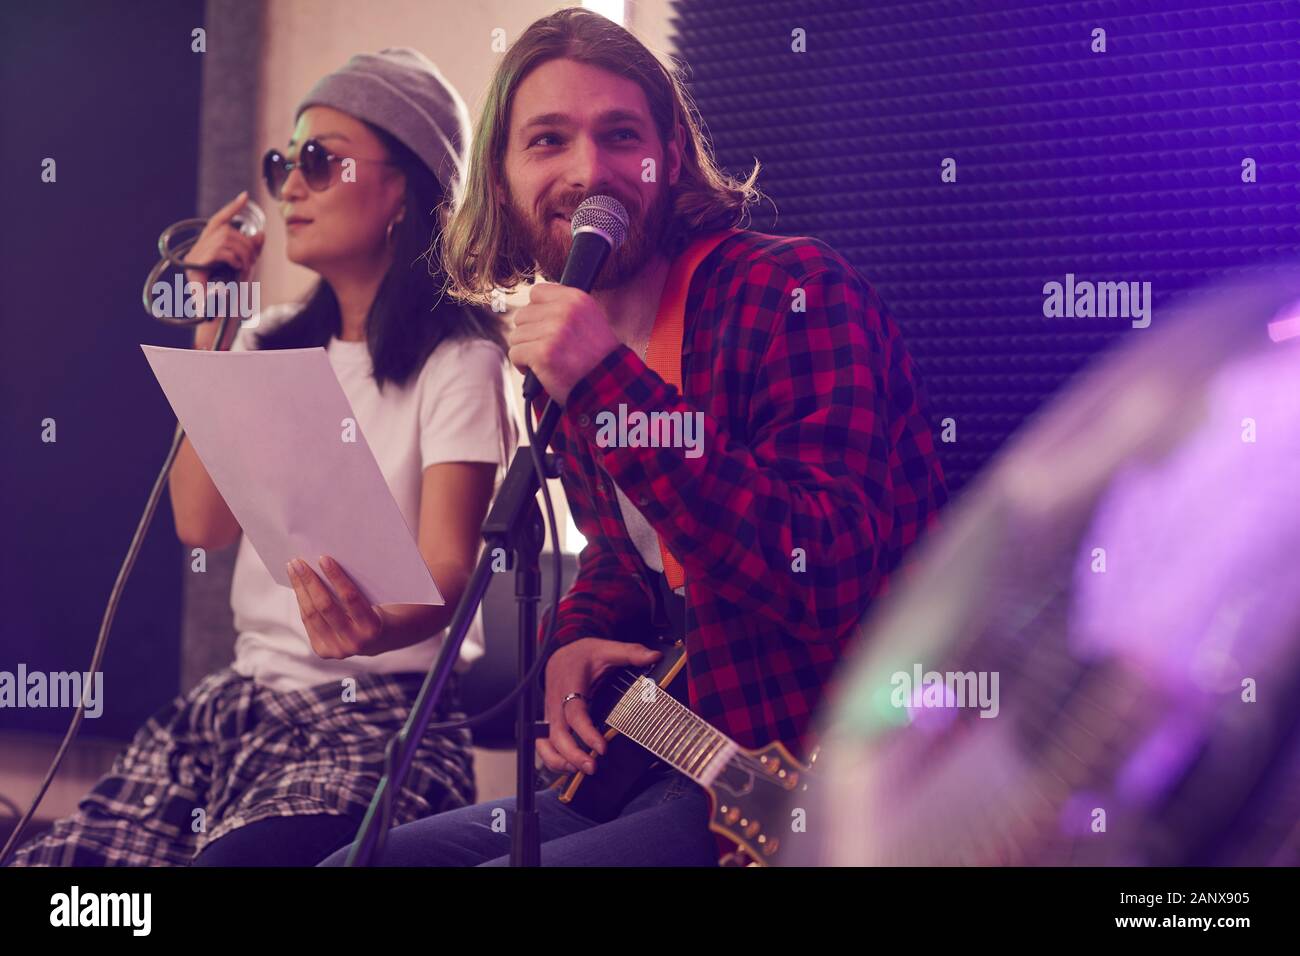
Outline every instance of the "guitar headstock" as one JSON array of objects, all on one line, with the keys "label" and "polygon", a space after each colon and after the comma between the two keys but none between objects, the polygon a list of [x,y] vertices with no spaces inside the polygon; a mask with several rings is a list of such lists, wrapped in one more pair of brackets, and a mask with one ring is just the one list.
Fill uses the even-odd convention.
[{"label": "guitar headstock", "polygon": [[739,750],[708,787],[712,798],[713,810],[710,828],[738,844],[752,860],[761,865],[779,865],[792,838],[803,832],[803,822],[797,808],[791,812],[791,798],[807,791],[813,780],[810,769],[797,761],[781,743],[774,742],[761,750]]}]

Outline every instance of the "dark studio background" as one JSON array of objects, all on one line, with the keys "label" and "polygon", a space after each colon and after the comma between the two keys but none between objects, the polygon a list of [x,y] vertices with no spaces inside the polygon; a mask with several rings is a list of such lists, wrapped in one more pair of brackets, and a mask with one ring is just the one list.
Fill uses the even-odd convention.
[{"label": "dark studio background", "polygon": [[[0,4],[0,157],[5,185],[0,202],[0,278],[6,358],[0,397],[4,448],[0,564],[0,668],[57,671],[87,668],[106,601],[175,427],[171,411],[139,348],[140,341],[182,348],[190,333],[162,326],[144,314],[139,297],[163,225],[195,213],[202,58],[190,51],[190,30],[204,24],[201,0],[143,3],[65,2]],[[86,736],[126,737],[177,690],[183,567],[165,492],[118,610],[104,661],[104,715],[83,725]],[[69,710],[44,708],[0,711],[0,729],[61,732],[68,726]],[[40,422],[47,416],[57,421],[57,443],[42,444]],[[47,156],[57,160],[57,182],[41,182],[41,161]]]},{"label": "dark studio background", "polygon": [[[929,2],[678,0],[674,36],[692,74],[691,88],[724,167],[738,175],[763,162],[759,184],[773,200],[753,222],[758,230],[821,238],[851,260],[895,314],[929,395],[932,424],[954,418],[957,441],[937,446],[953,493],[957,493],[1072,374],[1117,340],[1143,332],[1122,319],[1044,318],[1042,285],[1072,272],[1080,279],[1152,281],[1154,327],[1170,304],[1191,288],[1300,252],[1300,3],[1180,0],[1047,3],[941,0]],[[956,158],[957,182],[941,182],[940,161]],[[1091,31],[1106,29],[1107,53],[1091,53]],[[1256,159],[1258,182],[1241,182],[1241,161]],[[807,53],[791,52],[791,30],[805,30]]]}]

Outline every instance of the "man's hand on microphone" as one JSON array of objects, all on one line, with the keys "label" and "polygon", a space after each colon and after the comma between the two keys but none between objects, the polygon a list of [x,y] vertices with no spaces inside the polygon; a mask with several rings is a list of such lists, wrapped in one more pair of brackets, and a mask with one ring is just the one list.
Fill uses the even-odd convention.
[{"label": "man's hand on microphone", "polygon": [[515,312],[515,327],[509,339],[509,359],[522,371],[531,370],[551,397],[561,404],[565,403],[573,386],[620,344],[599,304],[588,294],[578,289],[550,283],[532,285],[529,304]]}]

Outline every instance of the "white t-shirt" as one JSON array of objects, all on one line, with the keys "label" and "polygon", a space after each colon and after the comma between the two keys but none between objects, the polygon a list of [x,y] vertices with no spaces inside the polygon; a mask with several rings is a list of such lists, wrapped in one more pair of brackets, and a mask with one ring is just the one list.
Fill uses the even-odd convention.
[{"label": "white t-shirt", "polygon": [[[444,462],[496,462],[496,482],[502,479],[519,437],[512,403],[508,400],[509,364],[500,349],[483,339],[443,341],[403,389],[390,380],[381,394],[374,381],[368,343],[343,341],[334,336],[327,346],[327,356],[351,405],[358,427],[373,453],[415,540],[418,534],[421,487],[425,467]],[[293,589],[277,584],[245,535],[241,540],[234,569],[231,596],[237,634],[234,671],[276,691],[296,690],[362,673],[427,672],[437,656],[445,630],[420,643],[374,656],[356,656],[339,661],[319,658],[311,648]],[[285,305],[265,309],[256,328],[241,328],[232,344],[232,352],[254,348],[253,337],[294,315],[299,306]],[[481,614],[475,617],[461,650],[461,668],[484,653]]]},{"label": "white t-shirt", "polygon": [[[657,533],[641,512],[627,497],[619,486],[615,483],[616,494],[624,524],[638,552],[651,571],[662,574],[664,570],[659,538]],[[675,594],[685,596],[684,584],[673,589]]]}]

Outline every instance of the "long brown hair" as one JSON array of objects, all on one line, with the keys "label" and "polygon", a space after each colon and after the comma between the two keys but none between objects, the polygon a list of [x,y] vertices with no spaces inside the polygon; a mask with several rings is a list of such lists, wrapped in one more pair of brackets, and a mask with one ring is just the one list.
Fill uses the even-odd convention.
[{"label": "long brown hair", "polygon": [[678,183],[671,187],[671,213],[661,250],[670,257],[680,251],[693,234],[743,225],[750,205],[762,197],[755,184],[759,170],[759,162],[743,182],[718,169],[696,108],[680,77],[681,66],[671,58],[666,65],[632,33],[602,15],[580,8],[566,8],[533,22],[504,55],[489,86],[474,138],[464,193],[443,235],[442,251],[449,292],[459,299],[487,303],[494,289],[510,290],[533,276],[536,268],[506,229],[506,213],[501,202],[506,194],[502,165],[508,133],[507,125],[513,94],[527,74],[540,64],[563,57],[634,80],[644,91],[661,143],[665,145],[681,131],[682,164]]}]

